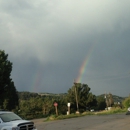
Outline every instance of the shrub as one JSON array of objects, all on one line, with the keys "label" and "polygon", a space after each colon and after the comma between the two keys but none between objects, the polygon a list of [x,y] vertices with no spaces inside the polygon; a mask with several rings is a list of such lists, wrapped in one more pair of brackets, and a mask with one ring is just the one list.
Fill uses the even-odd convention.
[{"label": "shrub", "polygon": [[123,106],[126,108],[130,107],[130,97],[126,98],[123,102]]}]

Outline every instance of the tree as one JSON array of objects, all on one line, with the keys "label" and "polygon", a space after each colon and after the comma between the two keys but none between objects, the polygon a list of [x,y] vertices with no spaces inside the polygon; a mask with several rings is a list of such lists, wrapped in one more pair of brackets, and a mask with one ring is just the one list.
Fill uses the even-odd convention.
[{"label": "tree", "polygon": [[47,98],[44,98],[42,106],[43,113],[44,115],[48,115],[50,112],[53,106],[53,100],[49,99],[49,97],[45,97]]},{"label": "tree", "polygon": [[90,94],[90,89],[87,84],[76,83],[72,86],[73,87],[69,89],[68,92],[67,99],[68,97],[68,102],[71,102],[72,105],[70,106],[76,108],[76,106],[79,106],[80,111],[85,111],[87,107],[90,107],[91,108],[97,105],[96,96],[91,93]]},{"label": "tree", "polygon": [[129,108],[130,106],[130,97],[127,97],[122,103],[125,108]]},{"label": "tree", "polygon": [[38,93],[26,92],[18,92],[19,99],[24,100],[29,100],[31,98],[37,98],[42,96],[38,95]]},{"label": "tree", "polygon": [[98,98],[97,96],[97,110],[104,110],[106,108],[106,104],[105,99],[103,96],[99,96]]},{"label": "tree", "polygon": [[114,104],[113,97],[111,93],[108,94],[108,95],[110,107]]},{"label": "tree", "polygon": [[109,94],[105,94],[106,101],[106,105],[107,107],[111,107],[114,103],[112,94],[110,92]]},{"label": "tree", "polygon": [[18,98],[16,89],[12,80],[10,77],[12,69],[12,64],[8,59],[8,54],[5,54],[5,52],[0,50],[0,108],[5,108],[9,110],[11,110],[15,108],[17,105],[18,107]]},{"label": "tree", "polygon": [[5,95],[8,100],[8,108],[7,106],[8,110],[10,110],[15,109],[16,105],[17,107],[19,103],[18,102],[19,98],[18,97],[18,93],[14,85],[14,82],[11,81],[11,82],[6,89],[5,94]]}]

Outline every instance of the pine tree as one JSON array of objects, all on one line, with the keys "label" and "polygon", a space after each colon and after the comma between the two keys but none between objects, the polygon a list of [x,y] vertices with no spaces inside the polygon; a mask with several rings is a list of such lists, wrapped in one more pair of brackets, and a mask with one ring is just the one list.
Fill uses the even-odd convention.
[{"label": "pine tree", "polygon": [[8,59],[8,54],[5,54],[5,52],[0,50],[0,108],[11,110],[15,108],[17,105],[18,107],[18,97],[16,89],[13,82],[11,78],[10,79],[12,68],[12,64]]}]

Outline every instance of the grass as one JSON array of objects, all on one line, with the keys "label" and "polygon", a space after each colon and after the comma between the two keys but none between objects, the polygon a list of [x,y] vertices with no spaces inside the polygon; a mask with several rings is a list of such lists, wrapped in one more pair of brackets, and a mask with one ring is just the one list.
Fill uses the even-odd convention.
[{"label": "grass", "polygon": [[126,109],[114,108],[110,109],[112,110],[105,111],[105,110],[94,114],[98,115],[102,115],[115,114],[123,113],[127,111]]},{"label": "grass", "polygon": [[111,108],[113,109],[106,111],[106,110],[98,112],[85,112],[78,114],[73,114],[75,113],[68,115],[57,115],[59,116],[55,115],[52,115],[48,117],[45,121],[49,121],[60,120],[72,118],[83,117],[81,116],[95,115],[103,115],[116,114],[123,113],[127,111],[126,109],[115,108]]},{"label": "grass", "polygon": [[72,114],[68,115],[57,115],[59,116],[53,115],[49,116],[45,121],[48,121],[59,120],[72,118],[81,117],[83,115],[81,114]]}]

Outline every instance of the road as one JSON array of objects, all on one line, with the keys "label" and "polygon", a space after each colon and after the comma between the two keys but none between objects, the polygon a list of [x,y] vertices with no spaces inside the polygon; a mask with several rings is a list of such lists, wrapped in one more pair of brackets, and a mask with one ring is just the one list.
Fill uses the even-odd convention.
[{"label": "road", "polygon": [[116,114],[112,115],[104,115],[100,116],[96,115],[92,116],[87,116],[76,118],[62,120],[54,121],[44,122],[43,119],[41,119],[33,120],[36,125],[38,130],[117,130],[115,129],[122,130],[126,130],[130,129],[130,115],[120,114]]}]

